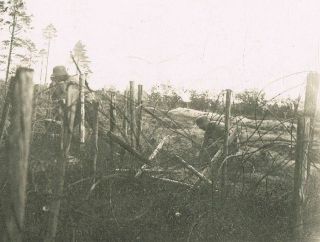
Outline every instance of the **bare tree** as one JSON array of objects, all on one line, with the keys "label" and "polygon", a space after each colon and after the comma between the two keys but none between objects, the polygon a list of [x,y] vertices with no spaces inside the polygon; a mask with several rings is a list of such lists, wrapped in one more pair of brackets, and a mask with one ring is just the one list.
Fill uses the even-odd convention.
[{"label": "bare tree", "polygon": [[47,81],[47,75],[49,59],[50,50],[51,40],[57,36],[56,34],[57,32],[56,28],[51,24],[48,25],[48,26],[44,28],[43,33],[44,38],[47,39],[47,56],[46,61],[45,76],[45,80],[44,82],[46,85]]}]

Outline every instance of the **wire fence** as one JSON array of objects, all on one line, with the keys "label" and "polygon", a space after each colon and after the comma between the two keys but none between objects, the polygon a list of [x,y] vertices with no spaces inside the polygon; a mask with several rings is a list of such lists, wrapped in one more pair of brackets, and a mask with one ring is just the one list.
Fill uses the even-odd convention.
[{"label": "wire fence", "polygon": [[[93,193],[103,181],[129,175],[138,180],[142,173],[151,179],[168,184],[174,184],[184,187],[190,192],[198,191],[202,187],[209,187],[209,199],[212,204],[217,201],[217,194],[226,188],[227,197],[232,198],[237,196],[241,197],[256,193],[264,194],[266,201],[273,204],[281,202],[288,202],[292,197],[297,138],[297,121],[302,112],[304,100],[300,98],[304,92],[305,80],[276,94],[261,104],[259,97],[263,90],[260,91],[253,105],[254,117],[250,119],[240,115],[234,115],[231,108],[230,127],[227,135],[235,134],[233,141],[229,145],[232,149],[230,153],[224,155],[223,148],[223,137],[217,137],[216,133],[223,132],[225,125],[225,110],[221,109],[214,112],[203,112],[180,108],[165,110],[149,100],[142,100],[142,104],[137,102],[139,98],[133,94],[114,92],[95,92],[95,101],[87,102],[85,111],[88,118],[86,143],[91,146],[94,128],[89,120],[98,119],[99,128],[99,153],[104,154],[99,156],[99,161],[89,166],[97,166],[92,170],[101,171],[71,182],[68,186],[76,186],[86,183],[90,184],[88,195]],[[57,103],[51,102],[50,93],[54,86],[36,92],[33,119],[33,129],[34,137],[45,135],[59,138],[59,129],[61,123],[57,114]],[[280,118],[268,108],[268,104],[295,89],[301,89],[296,105],[292,108],[293,116],[286,119]],[[210,215],[200,214],[191,227],[188,236],[189,241],[201,241],[202,227],[198,225],[205,222]],[[312,169],[318,169],[319,155],[319,142],[316,135],[313,135],[308,156]],[[206,117],[209,126],[214,128],[203,131],[195,124],[198,117]],[[128,219],[117,217],[114,213],[112,218],[116,221],[133,220],[145,216],[145,211],[140,211]],[[222,90],[212,102],[225,104],[226,92]],[[227,166],[226,185],[223,189],[220,180],[224,164]],[[118,200],[116,192],[110,184],[109,191],[109,197]],[[91,107],[94,103],[99,103],[99,110],[98,115],[93,114]],[[317,132],[319,125],[317,119],[312,126],[313,133]],[[210,143],[203,142],[207,134],[214,140]],[[87,157],[92,157],[92,149],[89,147]],[[74,160],[80,154],[75,151],[72,155]],[[78,144],[76,131],[74,137],[74,145]],[[200,205],[203,197],[198,194],[197,198]],[[264,111],[261,115],[257,113],[257,109]],[[216,207],[212,213],[218,214]],[[151,204],[157,203],[155,198]],[[310,191],[307,196],[312,196]],[[113,206],[116,211],[115,205],[113,201]],[[311,197],[306,200],[311,201]]]}]

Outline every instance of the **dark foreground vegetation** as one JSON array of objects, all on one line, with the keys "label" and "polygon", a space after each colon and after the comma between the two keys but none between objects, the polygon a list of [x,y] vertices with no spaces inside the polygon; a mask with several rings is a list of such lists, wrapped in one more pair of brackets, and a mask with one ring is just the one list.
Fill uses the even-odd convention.
[{"label": "dark foreground vegetation", "polygon": [[[61,201],[58,224],[55,241],[292,241],[292,236],[295,229],[292,220],[296,206],[293,201],[297,129],[296,117],[300,112],[302,104],[293,102],[287,106],[276,105],[266,108],[267,100],[257,98],[258,92],[245,92],[246,97],[231,106],[231,110],[248,109],[243,115],[257,118],[251,119],[232,114],[230,129],[237,128],[239,137],[239,150],[228,157],[228,164],[223,187],[221,177],[223,159],[210,165],[210,161],[218,151],[207,159],[200,158],[205,133],[195,125],[195,119],[200,116],[206,116],[217,125],[223,127],[224,113],[224,96],[214,102],[218,108],[214,110],[201,110],[182,108],[187,106],[195,107],[202,99],[191,99],[190,103],[168,104],[169,97],[158,94],[156,102],[154,92],[150,95],[144,94],[142,107],[135,97],[137,120],[141,111],[141,135],[137,146],[137,126],[131,133],[130,99],[128,95],[123,95],[119,92],[102,90],[96,92],[96,98],[99,102],[99,112],[98,119],[99,127],[97,148],[95,144],[95,134],[87,122],[85,144],[80,144],[78,126],[75,127],[70,153],[66,162],[63,193],[58,196],[55,190],[60,171],[58,165],[61,154],[61,123],[53,119],[55,107],[50,98],[50,94],[45,87],[35,87],[32,126],[32,137],[28,170],[26,211],[25,218],[24,241],[43,241],[50,229],[51,203],[57,200]],[[303,234],[304,238],[311,238],[318,223],[318,180],[315,178],[318,156],[313,144],[312,159],[308,189],[305,194],[307,201],[303,216],[306,225]],[[1,150],[1,172],[6,173],[8,169],[5,165],[9,155],[7,146],[10,133],[5,133],[4,140]],[[194,172],[181,163],[182,159],[213,182],[200,179]],[[131,148],[127,148],[114,140],[109,134],[109,130]],[[2,173],[1,186],[2,194],[7,188],[8,182]],[[289,117],[279,117],[274,113],[286,108]],[[94,119],[90,110],[86,108],[87,115],[90,119]],[[1,229],[6,229],[5,220],[1,220]],[[274,119],[257,119],[268,115]],[[149,165],[142,166],[145,160],[150,161]],[[5,217],[5,210],[1,209],[2,217]],[[9,116],[8,125],[13,120]],[[220,143],[218,148],[222,148],[224,144]],[[132,135],[134,142],[129,143]],[[207,172],[208,166],[212,172]]]}]

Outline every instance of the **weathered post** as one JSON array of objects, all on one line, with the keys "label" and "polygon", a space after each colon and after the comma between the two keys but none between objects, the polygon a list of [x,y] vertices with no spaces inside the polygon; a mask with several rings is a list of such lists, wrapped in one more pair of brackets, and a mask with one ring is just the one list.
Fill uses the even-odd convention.
[{"label": "weathered post", "polygon": [[60,210],[61,200],[61,196],[63,192],[65,172],[67,155],[65,150],[66,148],[66,140],[65,136],[68,131],[67,118],[67,112],[68,108],[66,107],[68,102],[64,100],[60,100],[60,105],[61,113],[63,114],[61,127],[60,134],[60,139],[59,148],[57,149],[58,153],[57,162],[56,178],[53,190],[54,197],[50,204],[49,208],[50,213],[49,215],[46,236],[44,240],[46,242],[54,242],[55,240],[58,224],[58,219]]},{"label": "weathered post", "polygon": [[14,82],[12,99],[12,115],[9,133],[9,157],[7,177],[8,181],[7,195],[3,197],[6,217],[5,219],[6,225],[6,232],[4,241],[22,241],[24,229],[24,221],[26,198],[27,177],[29,150],[31,135],[32,110],[33,94],[33,70],[28,68],[21,67],[17,69]]},{"label": "weathered post", "polygon": [[[116,93],[112,92],[110,94],[110,128],[110,132],[114,132],[115,128],[115,94]],[[110,161],[109,166],[111,166],[111,168],[114,164],[114,145],[112,139],[110,142]],[[107,168],[109,169],[108,165]]]},{"label": "weathered post", "polygon": [[[223,157],[224,159],[228,156],[229,148],[228,140],[229,138],[230,122],[231,108],[231,99],[232,91],[229,89],[227,89],[226,92],[226,97],[225,116],[225,127],[224,134],[223,153]],[[226,196],[226,189],[225,185],[227,177],[227,163],[226,161],[223,165],[222,163],[221,178],[221,191],[222,205]]]},{"label": "weathered post", "polygon": [[127,137],[128,133],[128,105],[129,104],[128,100],[129,98],[128,91],[124,91],[124,102],[123,119],[123,123],[122,123],[125,136]]},{"label": "weathered post", "polygon": [[309,73],[307,79],[307,84],[306,88],[304,110],[303,117],[300,117],[298,121],[297,135],[295,163],[294,182],[293,207],[293,216],[292,221],[293,233],[294,239],[298,241],[302,241],[304,236],[304,219],[303,217],[305,202],[306,191],[308,183],[308,172],[310,160],[309,162],[308,158],[309,148],[312,142],[311,138],[312,124],[315,116],[319,84],[319,78],[317,73]]},{"label": "weathered post", "polygon": [[93,183],[95,183],[95,178],[97,175],[97,167],[98,149],[98,139],[99,121],[99,102],[97,101],[95,102],[94,103],[94,119],[93,136],[93,174],[94,176]]},{"label": "weathered post", "polygon": [[[127,139],[128,133],[128,93],[125,89],[123,97],[123,113],[122,111],[123,116],[122,122],[122,126],[124,133],[124,135]],[[121,148],[120,153],[120,160],[121,164],[123,164],[126,151],[124,150],[126,149]]]},{"label": "weathered post", "polygon": [[134,147],[135,126],[135,94],[134,85],[134,81],[130,81],[130,104],[129,108],[130,114],[130,136],[131,146]]},{"label": "weathered post", "polygon": [[[311,152],[313,142],[314,134],[315,117],[317,108],[317,101],[319,86],[319,74],[314,72],[308,74],[307,79],[304,108],[304,115],[305,117],[310,119],[310,135],[309,139],[310,141],[310,145],[308,145],[308,152]],[[310,158],[307,163],[307,175],[311,174],[310,173]]]},{"label": "weathered post", "polygon": [[142,130],[142,101],[143,91],[143,87],[142,85],[138,85],[138,99],[137,116],[137,124],[136,141],[136,148],[137,150],[141,149],[140,138]]},{"label": "weathered post", "polygon": [[80,133],[80,148],[82,148],[82,147],[85,142],[85,100],[84,89],[84,85],[86,76],[86,74],[84,78],[82,74],[79,74],[79,89],[80,107]]}]

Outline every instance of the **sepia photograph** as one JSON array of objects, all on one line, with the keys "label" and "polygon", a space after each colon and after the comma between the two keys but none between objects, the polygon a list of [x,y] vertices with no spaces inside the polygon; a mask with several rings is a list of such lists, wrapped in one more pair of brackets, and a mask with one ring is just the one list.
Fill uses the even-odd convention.
[{"label": "sepia photograph", "polygon": [[246,242],[320,242],[320,99],[319,95],[320,69],[320,0],[116,0],[0,0],[0,241],[7,242]]}]

